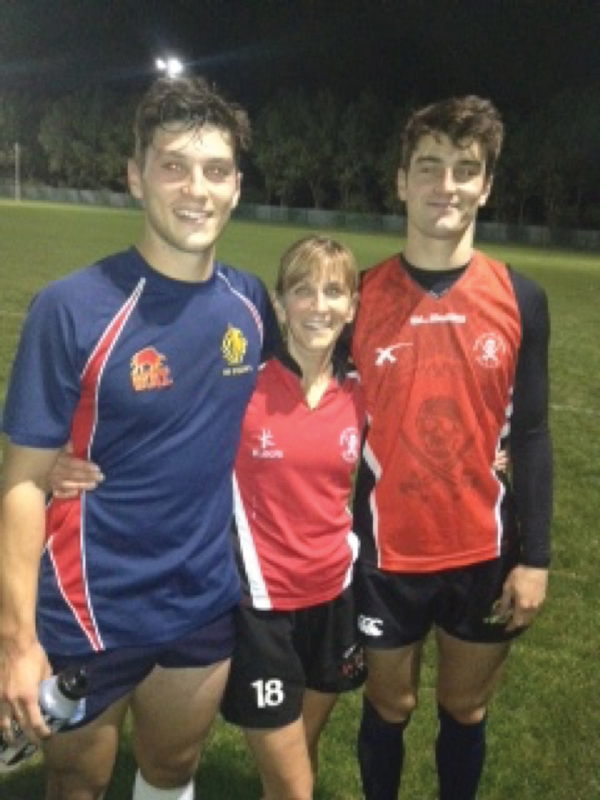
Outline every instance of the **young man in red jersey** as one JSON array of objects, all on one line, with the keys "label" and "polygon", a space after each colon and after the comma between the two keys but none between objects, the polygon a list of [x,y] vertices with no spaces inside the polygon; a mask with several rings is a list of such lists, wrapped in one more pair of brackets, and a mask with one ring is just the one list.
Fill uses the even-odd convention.
[{"label": "young man in red jersey", "polygon": [[[432,628],[436,637],[439,728],[436,747],[440,800],[474,800],[484,762],[486,710],[514,637],[530,624],[545,598],[549,559],[552,465],[547,416],[549,319],[545,294],[536,284],[473,248],[476,214],[488,198],[503,136],[501,117],[489,101],[471,96],[443,101],[416,112],[406,125],[398,184],[399,197],[406,203],[407,235],[405,250],[364,273],[352,352],[364,385],[369,422],[357,484],[354,515],[361,546],[359,577],[359,624],[366,646],[368,673],[359,740],[359,756],[365,800],[396,800],[403,763],[403,733],[416,705],[423,645]],[[512,485],[493,469],[494,456],[504,445],[511,449]]]}]

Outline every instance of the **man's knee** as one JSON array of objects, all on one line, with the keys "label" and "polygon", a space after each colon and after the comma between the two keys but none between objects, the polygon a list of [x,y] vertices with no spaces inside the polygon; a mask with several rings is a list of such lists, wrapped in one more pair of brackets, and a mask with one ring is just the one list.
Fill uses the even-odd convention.
[{"label": "man's knee", "polygon": [[469,695],[460,695],[445,694],[447,695],[438,697],[438,702],[445,712],[457,722],[464,725],[474,725],[479,723],[486,717],[488,700],[487,696]]},{"label": "man's knee", "polygon": [[[44,748],[44,757],[46,776],[46,800],[101,800],[110,782],[114,764],[115,750],[109,747],[101,748],[86,747],[80,743],[76,731],[71,734],[60,734],[52,738]],[[68,735],[70,744],[65,744]]]},{"label": "man's knee", "polygon": [[46,785],[45,800],[102,800],[110,780],[110,775],[104,780],[100,774],[84,774],[72,771],[48,769],[46,773]]},{"label": "man's knee", "polygon": [[403,722],[409,719],[413,712],[417,708],[418,699],[416,691],[409,687],[372,687],[367,683],[365,693],[371,704],[377,712],[385,721],[392,722]]},{"label": "man's knee", "polygon": [[154,754],[153,759],[148,759],[138,752],[136,756],[137,764],[148,783],[162,789],[171,789],[187,784],[194,776],[199,760],[199,751],[195,750],[181,753],[169,752]]}]

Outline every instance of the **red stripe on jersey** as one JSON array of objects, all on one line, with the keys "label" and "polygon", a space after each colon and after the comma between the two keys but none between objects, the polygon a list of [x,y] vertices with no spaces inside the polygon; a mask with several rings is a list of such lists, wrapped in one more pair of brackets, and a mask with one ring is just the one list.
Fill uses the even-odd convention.
[{"label": "red stripe on jersey", "polygon": [[[102,639],[97,627],[91,601],[88,595],[84,545],[85,533],[84,515],[85,495],[67,500],[54,500],[48,505],[46,521],[47,546],[60,590],[65,601],[70,607],[77,622],[95,650],[103,649]],[[125,325],[143,290],[144,284],[142,279],[132,295],[115,316],[96,345],[83,371],[80,382],[80,399],[74,414],[71,426],[71,440],[74,455],[80,458],[89,458],[97,417],[97,403],[98,389],[103,369],[114,345]]]},{"label": "red stripe on jersey", "polygon": [[102,650],[102,642],[93,619],[86,592],[85,567],[83,563],[82,532],[82,502],[80,497],[68,500],[53,500],[47,511],[47,529],[50,533],[48,552],[52,562],[58,586],[63,597],[94,650]]}]

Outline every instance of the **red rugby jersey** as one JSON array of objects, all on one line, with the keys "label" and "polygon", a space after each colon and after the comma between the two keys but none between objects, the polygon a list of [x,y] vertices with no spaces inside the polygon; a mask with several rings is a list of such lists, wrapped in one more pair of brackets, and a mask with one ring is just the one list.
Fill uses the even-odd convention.
[{"label": "red rugby jersey", "polygon": [[360,453],[360,440],[364,419],[364,404],[356,374],[350,374],[340,382],[333,378],[315,409],[307,406],[299,375],[275,357],[262,368],[242,425],[241,440],[234,471],[235,540],[242,584],[243,601],[261,609],[295,610],[326,602],[338,596],[350,582],[358,547],[348,506],[354,469]]},{"label": "red rugby jersey", "polygon": [[457,567],[494,558],[499,554],[502,536],[500,507],[505,490],[491,467],[501,438],[506,433],[521,334],[519,310],[506,266],[476,251],[467,269],[445,294],[438,298],[420,287],[401,266],[397,256],[364,273],[352,353],[362,378],[369,424],[361,468],[371,471],[374,485],[366,501],[369,505],[369,530],[357,530],[380,569],[402,572],[425,572]]}]

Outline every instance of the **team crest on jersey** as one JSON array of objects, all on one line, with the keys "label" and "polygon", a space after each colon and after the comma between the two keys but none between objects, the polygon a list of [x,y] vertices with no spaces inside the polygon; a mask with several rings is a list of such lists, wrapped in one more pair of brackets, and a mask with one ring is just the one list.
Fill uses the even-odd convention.
[{"label": "team crest on jersey", "polygon": [[344,460],[350,463],[354,463],[357,461],[359,453],[359,442],[360,440],[358,430],[355,428],[351,427],[343,430],[340,436],[340,444],[342,449],[341,454]]},{"label": "team crest on jersey", "polygon": [[134,354],[130,361],[130,372],[132,384],[135,391],[145,391],[166,388],[173,384],[170,373],[170,370],[166,362],[166,356],[160,353],[153,347],[146,347]]},{"label": "team crest on jersey", "polygon": [[221,345],[221,353],[228,366],[224,371],[224,375],[231,375],[251,371],[251,366],[242,364],[247,350],[247,341],[242,331],[229,324],[223,337]]},{"label": "team crest on jersey", "polygon": [[501,336],[492,332],[480,335],[477,339],[474,345],[475,360],[482,366],[489,369],[498,368],[501,364],[503,358],[507,350],[505,342]]}]

